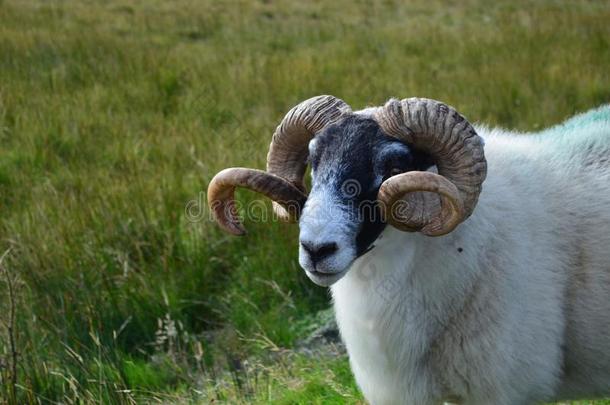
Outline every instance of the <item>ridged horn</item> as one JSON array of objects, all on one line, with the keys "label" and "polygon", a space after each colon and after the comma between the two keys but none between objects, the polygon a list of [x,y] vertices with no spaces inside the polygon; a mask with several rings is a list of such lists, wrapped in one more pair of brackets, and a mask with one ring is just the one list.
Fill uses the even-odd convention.
[{"label": "ridged horn", "polygon": [[214,176],[208,187],[208,203],[217,222],[224,230],[235,235],[244,235],[246,232],[238,217],[237,209],[234,198],[235,187],[242,187],[263,194],[281,206],[289,219],[296,220],[307,198],[305,194],[284,179],[264,171],[246,168],[229,168],[223,170]]},{"label": "ridged horn", "polygon": [[411,172],[392,177],[383,183],[378,194],[380,208],[390,224],[404,231],[419,231],[430,236],[440,236],[448,233],[471,215],[476,205],[487,171],[482,138],[478,136],[470,123],[452,107],[434,100],[418,98],[410,98],[401,100],[392,99],[375,112],[375,118],[384,132],[401,140],[415,148],[431,155],[438,169],[438,174],[427,172]]},{"label": "ridged horn", "polygon": [[[336,120],[343,114],[351,111],[350,107],[342,100],[330,95],[322,95],[305,100],[291,109],[285,116],[274,132],[267,157],[267,171],[286,180],[298,189],[305,193],[306,189],[303,182],[308,154],[308,145],[315,134]],[[280,204],[273,203],[274,209],[277,215],[282,219],[289,220],[290,216]]]}]

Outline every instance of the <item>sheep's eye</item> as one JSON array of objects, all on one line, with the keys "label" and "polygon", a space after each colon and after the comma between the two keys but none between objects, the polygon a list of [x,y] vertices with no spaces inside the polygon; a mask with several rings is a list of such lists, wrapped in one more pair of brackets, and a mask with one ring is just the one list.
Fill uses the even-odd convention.
[{"label": "sheep's eye", "polygon": [[393,176],[400,174],[403,172],[401,169],[397,168],[393,168],[389,171],[389,175],[390,177]]}]

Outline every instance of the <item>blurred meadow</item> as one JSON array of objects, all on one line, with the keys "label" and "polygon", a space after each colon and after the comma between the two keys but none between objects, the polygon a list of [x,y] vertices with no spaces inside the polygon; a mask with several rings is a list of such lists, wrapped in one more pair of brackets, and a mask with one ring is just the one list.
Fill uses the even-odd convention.
[{"label": "blurred meadow", "polygon": [[[4,254],[0,266],[0,403],[190,403],[363,404],[344,354],[296,352],[295,344],[320,323],[330,305],[328,293],[309,282],[297,264],[297,226],[274,223],[247,223],[249,234],[245,239],[226,236],[208,218],[204,192],[212,175],[226,166],[264,167],[266,149],[275,126],[294,104],[316,94],[334,94],[357,108],[382,103],[390,97],[429,97],[449,102],[472,120],[522,130],[537,130],[572,115],[610,101],[610,2],[557,0],[371,1],[286,1],[37,0],[0,0],[0,255]],[[247,202],[255,196],[243,191],[238,198]]]}]

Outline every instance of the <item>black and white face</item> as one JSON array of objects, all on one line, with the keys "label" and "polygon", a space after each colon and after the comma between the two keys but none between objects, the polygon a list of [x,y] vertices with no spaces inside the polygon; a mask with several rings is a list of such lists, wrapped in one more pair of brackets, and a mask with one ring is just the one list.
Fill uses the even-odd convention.
[{"label": "black and white face", "polygon": [[377,194],[382,183],[391,176],[413,170],[427,170],[432,164],[428,156],[413,150],[407,145],[395,138],[385,135],[374,120],[356,115],[350,115],[323,130],[309,143],[309,160],[312,171],[312,188],[299,220],[300,232],[299,263],[313,282],[322,286],[330,286],[345,275],[353,261],[373,248],[374,243],[385,227],[376,204]]}]

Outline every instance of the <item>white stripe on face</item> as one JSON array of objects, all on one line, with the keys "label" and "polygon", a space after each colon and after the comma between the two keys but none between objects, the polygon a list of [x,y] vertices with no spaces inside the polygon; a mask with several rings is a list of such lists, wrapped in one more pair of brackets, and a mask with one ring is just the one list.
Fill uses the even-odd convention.
[{"label": "white stripe on face", "polygon": [[[331,187],[326,185],[320,185],[313,190],[304,208],[299,222],[300,230],[299,262],[302,268],[306,271],[309,278],[317,284],[327,286],[335,282],[342,277],[356,257],[355,239],[357,230],[348,211],[341,206]],[[304,245],[314,249],[331,244],[336,244],[336,251],[320,260],[314,260]]]}]

